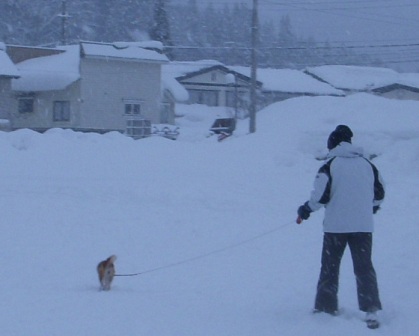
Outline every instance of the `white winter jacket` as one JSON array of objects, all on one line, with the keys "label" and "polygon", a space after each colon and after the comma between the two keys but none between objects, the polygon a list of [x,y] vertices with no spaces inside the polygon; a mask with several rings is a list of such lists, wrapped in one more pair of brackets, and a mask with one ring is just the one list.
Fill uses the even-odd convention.
[{"label": "white winter jacket", "polygon": [[314,189],[308,204],[311,210],[315,211],[325,206],[325,215],[323,225],[324,232],[337,233],[362,232],[373,232],[373,206],[379,206],[383,200],[385,194],[383,181],[377,169],[370,161],[363,157],[363,150],[354,146],[347,142],[343,142],[329,152],[327,163],[322,166],[319,170],[314,183]]}]

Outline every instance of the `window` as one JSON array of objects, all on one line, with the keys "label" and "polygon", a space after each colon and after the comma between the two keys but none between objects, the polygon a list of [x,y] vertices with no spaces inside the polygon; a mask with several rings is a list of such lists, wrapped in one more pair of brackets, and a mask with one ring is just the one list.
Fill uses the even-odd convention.
[{"label": "window", "polygon": [[125,114],[128,115],[140,115],[141,113],[141,105],[138,103],[125,103]]},{"label": "window", "polygon": [[149,136],[151,133],[151,122],[150,120],[142,119],[128,119],[126,123],[126,134],[134,138],[141,138]]},{"label": "window", "polygon": [[33,113],[34,111],[34,98],[32,97],[22,97],[18,99],[18,109],[19,113],[23,114],[28,113]]},{"label": "window", "polygon": [[70,102],[68,101],[55,101],[53,107],[53,121],[70,121]]},{"label": "window", "polygon": [[218,92],[216,91],[204,90],[198,90],[190,89],[192,90],[187,90],[189,91],[190,99],[190,103],[195,104],[204,104],[210,106],[218,106]]},{"label": "window", "polygon": [[142,115],[142,105],[143,101],[136,99],[124,99],[124,112],[126,120],[126,133],[127,135],[136,139],[146,137],[151,134],[151,121],[146,119]]}]

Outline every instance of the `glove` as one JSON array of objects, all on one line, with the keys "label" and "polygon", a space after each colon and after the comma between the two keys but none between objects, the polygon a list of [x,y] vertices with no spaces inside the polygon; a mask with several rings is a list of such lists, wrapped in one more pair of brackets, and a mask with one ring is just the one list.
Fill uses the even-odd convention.
[{"label": "glove", "polygon": [[379,210],[381,209],[380,206],[373,206],[373,214],[376,214],[378,211]]},{"label": "glove", "polygon": [[299,207],[297,212],[299,216],[300,217],[304,220],[307,220],[310,216],[310,214],[312,211],[308,204],[308,201],[304,203],[304,204]]}]

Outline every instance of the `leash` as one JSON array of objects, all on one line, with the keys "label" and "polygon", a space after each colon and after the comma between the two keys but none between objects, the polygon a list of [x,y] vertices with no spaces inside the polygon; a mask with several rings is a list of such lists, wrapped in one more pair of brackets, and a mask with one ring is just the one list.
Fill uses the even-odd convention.
[{"label": "leash", "polygon": [[115,274],[116,277],[132,277],[154,272],[175,267],[198,260],[206,258],[210,256],[224,252],[247,244],[256,240],[258,240],[264,237],[272,234],[283,229],[296,221],[292,221],[270,230],[264,232],[260,234],[247,239],[225,247],[221,248],[199,255],[176,262],[165,265],[147,270],[141,272],[124,274]]}]

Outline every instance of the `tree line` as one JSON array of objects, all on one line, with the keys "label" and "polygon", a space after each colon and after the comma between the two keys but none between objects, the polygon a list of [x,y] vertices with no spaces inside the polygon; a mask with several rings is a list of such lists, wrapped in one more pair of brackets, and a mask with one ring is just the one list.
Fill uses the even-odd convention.
[{"label": "tree line", "polygon": [[[210,3],[204,7],[198,5],[197,0],[190,0],[182,5],[173,5],[170,0],[66,0],[6,0],[0,2],[0,41],[11,44],[52,47],[63,43],[68,44],[82,40],[107,42],[126,41],[138,41],[152,39],[163,42],[166,52],[170,59],[179,61],[205,59],[214,59],[229,65],[249,65],[251,56],[251,21],[252,9],[245,4],[226,4],[222,6],[216,6]],[[318,43],[312,38],[302,38],[295,35],[290,16],[283,16],[276,22],[259,22],[258,60],[260,67],[293,68],[326,64],[364,64],[368,62],[380,66],[380,61],[371,59],[366,55],[360,55],[343,45],[339,47]]]}]

